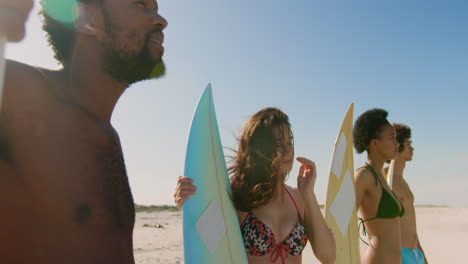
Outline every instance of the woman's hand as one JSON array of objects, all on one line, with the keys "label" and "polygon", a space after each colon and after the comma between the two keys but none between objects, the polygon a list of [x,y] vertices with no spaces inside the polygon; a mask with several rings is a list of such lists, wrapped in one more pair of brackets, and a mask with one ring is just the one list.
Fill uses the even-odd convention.
[{"label": "woman's hand", "polygon": [[299,170],[299,172],[297,180],[297,186],[302,196],[304,197],[314,192],[314,188],[317,176],[315,163],[308,159],[300,157],[299,156],[296,160],[300,162],[302,164]]},{"label": "woman's hand", "polygon": [[193,185],[193,181],[192,179],[187,177],[179,176],[177,184],[174,195],[174,200],[178,209],[181,210],[182,206],[182,205],[190,196],[195,195],[196,191],[196,187]]}]

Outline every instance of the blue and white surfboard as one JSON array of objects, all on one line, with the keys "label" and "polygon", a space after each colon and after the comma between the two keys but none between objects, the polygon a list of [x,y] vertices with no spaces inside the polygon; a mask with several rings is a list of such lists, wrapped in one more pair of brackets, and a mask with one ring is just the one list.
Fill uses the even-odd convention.
[{"label": "blue and white surfboard", "polygon": [[193,117],[188,142],[185,163],[185,176],[192,178],[197,189],[197,193],[186,201],[182,206],[183,224],[184,256],[186,264],[217,264],[224,263],[247,264],[247,256],[243,243],[237,214],[231,198],[232,194],[215,113],[211,85],[208,85],[203,94]]}]

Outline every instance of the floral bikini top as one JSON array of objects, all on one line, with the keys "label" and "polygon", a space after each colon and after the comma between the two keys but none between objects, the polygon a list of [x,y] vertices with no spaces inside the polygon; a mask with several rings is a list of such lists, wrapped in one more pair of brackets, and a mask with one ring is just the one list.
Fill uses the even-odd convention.
[{"label": "floral bikini top", "polygon": [[304,226],[303,221],[296,204],[293,198],[287,189],[285,188],[286,192],[288,193],[292,200],[298,213],[299,219],[285,239],[279,243],[276,242],[275,237],[271,229],[257,218],[250,212],[248,213],[241,226],[241,231],[243,238],[245,247],[248,253],[253,256],[263,256],[272,252],[271,257],[271,262],[274,263],[280,258],[284,264],[288,254],[295,256],[300,256],[307,243],[307,234]]}]

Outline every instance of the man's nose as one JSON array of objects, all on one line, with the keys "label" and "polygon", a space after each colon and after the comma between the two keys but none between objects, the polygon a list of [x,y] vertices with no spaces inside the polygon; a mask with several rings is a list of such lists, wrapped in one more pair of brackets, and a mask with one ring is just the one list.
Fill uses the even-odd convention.
[{"label": "man's nose", "polygon": [[166,28],[168,24],[167,20],[158,13],[156,11],[153,16],[153,24],[156,25],[162,30]]}]

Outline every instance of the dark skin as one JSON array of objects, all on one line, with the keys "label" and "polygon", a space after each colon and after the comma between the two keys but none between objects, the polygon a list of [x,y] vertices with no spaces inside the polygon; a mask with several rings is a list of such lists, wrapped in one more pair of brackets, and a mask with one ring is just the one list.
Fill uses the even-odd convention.
[{"label": "dark skin", "polygon": [[[119,28],[118,35],[111,40],[105,30],[104,18],[99,6],[91,4],[82,6],[91,19],[77,30],[73,58],[65,62],[62,70],[56,71],[35,68],[18,62],[8,61],[0,117],[0,210],[2,214],[0,225],[5,232],[0,232],[0,263],[134,263],[132,237],[135,218],[134,205],[125,167],[119,136],[110,123],[111,115],[117,101],[128,85],[124,82],[118,81],[103,70],[104,60],[102,42],[106,41],[114,46],[119,53],[131,54],[141,49],[148,32],[154,32],[152,36],[161,42],[149,47],[149,52],[156,62],[162,60],[162,30],[167,26],[167,22],[157,13],[157,7],[154,1],[108,0],[109,4],[107,10],[111,17],[113,26]],[[31,8],[30,1],[16,0],[0,0],[0,14],[14,8],[18,14],[28,14]],[[8,39],[12,41],[22,39],[25,16],[9,24],[17,30],[8,29]],[[133,38],[125,39],[128,33],[132,32]],[[1,24],[10,22],[0,17]]]},{"label": "dark skin", "polygon": [[[366,251],[361,256],[361,263],[366,264],[388,264],[401,263],[401,251],[400,220],[398,216],[394,218],[386,219],[380,218],[369,221],[364,224],[367,230],[370,246],[366,247]],[[370,219],[377,215],[378,207],[383,193],[382,188],[391,193],[390,189],[382,175],[378,174],[380,181],[375,179],[375,177],[369,169],[362,168],[358,170],[355,176],[356,201],[360,214],[363,219]],[[396,134],[394,129],[391,125],[387,124],[382,129],[377,138],[372,139],[367,147],[367,162],[376,172],[380,172],[385,161],[396,157],[399,145],[396,139]]]}]

